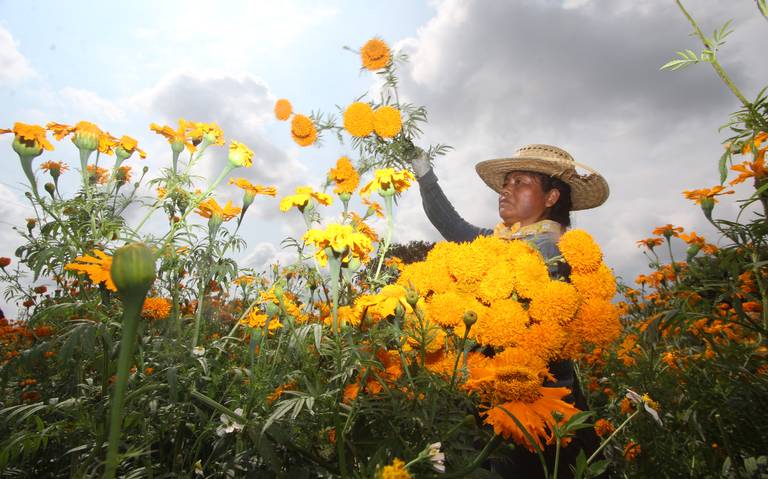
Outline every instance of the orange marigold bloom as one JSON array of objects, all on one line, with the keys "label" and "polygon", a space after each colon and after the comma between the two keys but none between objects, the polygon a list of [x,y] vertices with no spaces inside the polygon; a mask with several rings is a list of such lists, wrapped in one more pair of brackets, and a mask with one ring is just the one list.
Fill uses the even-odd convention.
[{"label": "orange marigold bloom", "polygon": [[376,479],[411,479],[412,477],[408,471],[405,462],[399,458],[395,458],[391,464],[383,467],[376,473]]},{"label": "orange marigold bloom", "polygon": [[698,236],[696,232],[692,231],[689,235],[684,233],[679,234],[679,238],[683,240],[686,243],[690,245],[696,245],[702,248],[706,243],[703,237]]},{"label": "orange marigold bloom", "polygon": [[191,137],[187,133],[189,123],[183,119],[179,119],[178,124],[178,128],[176,129],[166,125],[161,126],[154,123],[150,124],[150,129],[166,138],[171,145],[174,151],[180,152],[185,146],[190,153],[196,151],[196,146],[193,145]]},{"label": "orange marigold bloom", "polygon": [[266,400],[268,404],[272,403],[281,398],[285,391],[293,391],[297,389],[298,384],[296,380],[291,380],[284,384],[275,388],[275,390],[267,396]]},{"label": "orange marigold bloom", "polygon": [[369,104],[362,102],[355,102],[348,106],[343,115],[344,128],[353,136],[358,137],[365,137],[371,134],[374,130],[374,114],[373,110]]},{"label": "orange marigold bloom", "polygon": [[572,284],[561,281],[549,281],[535,292],[532,296],[528,311],[532,319],[540,322],[553,321],[559,322],[562,324],[569,322],[573,317],[580,303],[580,298],[576,289]]},{"label": "orange marigold bloom", "polygon": [[108,177],[108,170],[94,165],[87,165],[87,170],[91,179],[91,181],[100,184],[106,184]]},{"label": "orange marigold bloom", "polygon": [[655,249],[654,248],[663,244],[663,240],[660,238],[647,238],[645,239],[639,240],[635,243],[640,247],[645,247],[651,250]]},{"label": "orange marigold bloom", "polygon": [[72,141],[78,148],[93,151],[101,147],[108,150],[108,145],[112,136],[102,131],[99,127],[92,123],[87,121],[80,121],[74,127],[53,122],[49,122],[46,126],[47,129],[53,132],[55,138],[59,140],[73,133]]},{"label": "orange marigold bloom", "polygon": [[328,178],[335,183],[334,193],[339,194],[351,194],[355,191],[359,184],[360,178],[358,173],[350,161],[346,156],[342,156],[337,160],[335,168],[329,169]]},{"label": "orange marigold bloom", "polygon": [[595,423],[594,428],[597,435],[601,437],[606,437],[613,433],[615,429],[614,425],[609,421],[605,419],[598,419]]},{"label": "orange marigold bloom", "polygon": [[[356,231],[363,234],[369,238],[373,242],[377,242],[379,239],[378,235],[358,214],[354,212],[350,212],[349,215],[352,221],[352,223]],[[385,265],[389,265],[390,258],[385,260]],[[402,261],[400,264],[402,265]]]},{"label": "orange marigold bloom", "polygon": [[292,106],[290,102],[286,99],[278,99],[275,104],[274,109],[274,113],[277,119],[281,121],[284,121],[288,119],[292,113]]},{"label": "orange marigold bloom", "polygon": [[13,132],[17,138],[29,148],[37,148],[51,151],[54,149],[52,145],[46,138],[46,129],[38,125],[31,125],[19,122],[15,122],[13,129],[0,129],[0,134],[9,133]]},{"label": "orange marigold bloom", "polygon": [[[488,314],[479,314],[477,322],[473,327],[476,340],[482,344],[500,348],[514,345],[526,331],[526,326],[530,319],[528,313],[518,301],[511,299],[493,301]],[[477,313],[477,308],[473,309]]]},{"label": "orange marigold bloom", "polygon": [[163,320],[169,317],[171,309],[171,303],[168,299],[161,297],[147,297],[143,304],[141,315],[145,318],[157,320]]},{"label": "orange marigold bloom", "polygon": [[299,145],[304,147],[312,145],[316,142],[318,133],[314,124],[310,118],[301,114],[297,114],[293,116],[291,123],[291,134],[294,141]]},{"label": "orange marigold bloom", "polygon": [[223,130],[215,123],[191,122],[187,122],[188,133],[194,145],[197,145],[205,139],[212,145],[221,146],[225,145],[225,140]]},{"label": "orange marigold bloom", "polygon": [[64,266],[66,270],[86,273],[94,284],[104,283],[105,287],[112,291],[118,291],[112,279],[111,274],[112,257],[99,250],[94,250],[94,256],[85,255],[75,258],[73,262]]},{"label": "orange marigold bloom", "polygon": [[384,218],[383,208],[378,202],[370,200],[366,198],[362,198],[362,203],[368,207],[365,217],[370,216],[374,214],[380,218]]},{"label": "orange marigold bloom", "polygon": [[758,180],[768,177],[768,169],[765,165],[764,157],[755,159],[754,161],[748,161],[732,166],[730,169],[740,174],[735,179],[730,182],[730,185],[740,184],[750,178],[754,178]]},{"label": "orange marigold bloom", "polygon": [[276,188],[273,186],[267,186],[255,185],[251,183],[245,178],[229,178],[229,184],[233,184],[243,190],[247,193],[254,195],[260,194],[275,197],[277,192]]},{"label": "orange marigold bloom", "polygon": [[613,298],[617,291],[615,278],[609,267],[602,263],[596,271],[589,273],[581,273],[573,272],[570,278],[571,282],[576,288],[579,293],[584,299],[595,298],[609,300]]},{"label": "orange marigold bloom", "polygon": [[683,227],[677,226],[673,226],[671,223],[666,225],[655,228],[652,232],[652,234],[660,236],[664,236],[668,238],[671,237],[676,237],[684,231]]},{"label": "orange marigold bloom", "polygon": [[61,173],[69,170],[69,167],[65,162],[47,161],[40,164],[41,169],[50,173],[52,177],[57,178]]},{"label": "orange marigold bloom", "polygon": [[127,135],[123,135],[117,142],[116,147],[118,150],[118,155],[126,157],[130,157],[134,152],[138,152],[141,159],[145,159],[147,155],[145,151],[139,148],[137,140]]},{"label": "orange marigold bloom", "polygon": [[391,106],[381,106],[374,111],[373,120],[374,130],[379,137],[386,138],[392,138],[400,132],[402,128],[402,122],[400,110]]},{"label": "orange marigold bloom", "polygon": [[711,188],[700,189],[683,191],[685,198],[690,200],[694,200],[696,204],[701,204],[703,199],[711,199],[716,204],[718,201],[715,196],[720,196],[728,194],[734,194],[734,190],[729,190],[725,191],[725,186],[718,185]]},{"label": "orange marigold bloom", "polygon": [[586,231],[578,229],[572,229],[563,234],[558,241],[558,246],[564,258],[574,271],[583,273],[595,271],[602,263],[602,252],[599,247],[593,239]]},{"label": "orange marigold bloom", "polygon": [[634,461],[641,452],[641,448],[640,445],[633,441],[629,441],[624,448],[624,456],[627,461]]},{"label": "orange marigold bloom", "polygon": [[387,67],[391,59],[391,52],[387,44],[382,40],[378,38],[372,38],[363,45],[360,53],[363,67],[371,71],[375,71]]},{"label": "orange marigold bloom", "polygon": [[130,181],[131,177],[131,166],[120,166],[117,171],[115,179],[119,183],[126,183]]},{"label": "orange marigold bloom", "polygon": [[197,208],[196,213],[205,218],[211,218],[214,216],[220,217],[224,221],[228,221],[238,216],[241,212],[241,208],[233,206],[231,201],[228,201],[223,208],[218,204],[214,198],[208,198],[200,203]]}]

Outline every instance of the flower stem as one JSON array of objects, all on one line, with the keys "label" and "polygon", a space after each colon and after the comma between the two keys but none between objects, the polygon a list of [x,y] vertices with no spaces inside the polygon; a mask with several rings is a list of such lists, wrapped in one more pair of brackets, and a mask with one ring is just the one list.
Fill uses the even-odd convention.
[{"label": "flower stem", "polygon": [[627,425],[636,415],[640,413],[640,409],[639,408],[631,415],[604,441],[601,444],[587,460],[587,464],[594,460],[603,448],[611,441],[613,437]]},{"label": "flower stem", "polygon": [[141,310],[147,292],[142,295],[135,294],[126,298],[124,302],[124,309],[122,321],[122,328],[116,380],[114,385],[112,402],[110,414],[110,421],[105,478],[110,479],[115,477],[115,473],[118,466],[118,446],[123,416],[123,411],[130,367],[136,342]]},{"label": "flower stem", "polygon": [[384,196],[385,209],[387,217],[387,231],[384,244],[379,255],[379,259],[374,280],[378,280],[382,265],[387,251],[390,245],[394,227],[393,216],[393,196]]}]

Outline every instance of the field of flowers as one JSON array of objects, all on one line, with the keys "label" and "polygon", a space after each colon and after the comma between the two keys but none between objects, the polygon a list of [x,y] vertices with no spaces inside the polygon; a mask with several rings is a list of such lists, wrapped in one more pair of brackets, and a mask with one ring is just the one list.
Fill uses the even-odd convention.
[{"label": "field of flowers", "polygon": [[[136,159],[146,155],[132,136],[114,137],[92,123],[32,125],[18,123],[0,133],[14,135],[13,148],[29,184],[26,196],[37,214],[20,230],[24,245],[0,258],[0,276],[6,298],[20,305],[19,317],[0,321],[0,477],[479,477],[511,477],[515,457],[525,455],[540,463],[542,477],[768,477],[768,421],[761,411],[768,401],[768,168],[768,100],[764,89],[753,102],[746,99],[718,63],[716,52],[728,33],[727,26],[707,38],[689,18],[705,47],[700,54],[685,50],[664,68],[710,63],[744,106],[729,119],[717,186],[684,192],[722,236],[711,241],[673,224],[661,226],[639,242],[654,271],[637,277],[635,286],[617,283],[596,242],[585,230],[568,230],[558,243],[562,256],[547,262],[530,243],[484,236],[470,243],[392,245],[397,198],[416,182],[409,168],[427,115],[423,107],[399,102],[397,68],[406,58],[375,37],[360,48],[361,65],[381,85],[379,98],[358,97],[337,114],[300,114],[286,98],[276,102],[274,112],[298,146],[311,147],[321,138],[339,141],[348,151],[317,185],[285,192],[238,177],[238,169],[251,167],[254,152],[213,124],[180,119],[177,125],[150,125],[150,130],[169,140],[169,162],[161,171],[138,170]],[[230,256],[248,246],[238,233],[249,209],[265,207],[304,218],[306,234],[282,242],[296,251],[297,262],[258,272],[241,268]],[[550,386],[552,363],[574,360],[590,409],[582,412],[567,401],[570,389]],[[735,193],[728,187],[750,180],[755,186],[735,220],[716,217],[717,197]],[[226,148],[229,162],[212,182],[192,175],[192,170],[211,148]],[[242,202],[221,204],[214,195],[219,186],[242,190]],[[581,450],[576,436],[591,429],[602,439],[596,450]],[[63,174],[80,174],[81,182],[75,192],[60,191],[59,180]],[[56,147],[79,159],[70,164],[45,158]],[[124,211],[140,207],[144,217],[134,225],[125,222]],[[375,231],[368,223],[374,216],[386,219],[386,231]],[[687,244],[686,258],[673,257],[674,241]],[[425,151],[432,160],[450,147],[436,144]],[[561,261],[571,267],[568,279],[553,275]],[[163,218],[163,231],[145,229],[156,216]]]}]

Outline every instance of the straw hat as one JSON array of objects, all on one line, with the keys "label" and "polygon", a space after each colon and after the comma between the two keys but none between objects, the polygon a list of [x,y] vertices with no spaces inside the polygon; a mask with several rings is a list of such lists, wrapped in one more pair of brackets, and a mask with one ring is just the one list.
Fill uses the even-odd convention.
[{"label": "straw hat", "polygon": [[[582,210],[596,207],[605,202],[609,195],[609,187],[605,179],[598,173],[585,165],[575,162],[571,155],[562,149],[553,146],[540,144],[534,144],[521,147],[509,158],[493,159],[480,162],[475,167],[478,174],[487,185],[499,194],[502,189],[506,175],[513,171],[529,171],[541,173],[557,178],[568,184],[571,189],[572,210]],[[587,175],[580,175],[576,170],[577,166],[591,172]]]}]

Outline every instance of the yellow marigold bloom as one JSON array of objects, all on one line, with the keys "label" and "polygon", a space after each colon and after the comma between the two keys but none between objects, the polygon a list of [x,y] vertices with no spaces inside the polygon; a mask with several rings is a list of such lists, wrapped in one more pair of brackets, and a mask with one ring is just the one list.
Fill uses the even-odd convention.
[{"label": "yellow marigold bloom", "polygon": [[387,285],[378,293],[374,295],[364,295],[357,298],[355,305],[355,309],[363,309],[367,308],[367,312],[373,320],[377,321],[395,315],[399,305],[404,313],[412,310],[411,306],[407,303],[406,298],[407,291],[402,286],[394,285]]},{"label": "yellow marigold bloom", "polygon": [[261,313],[257,308],[252,308],[248,315],[241,321],[241,323],[251,328],[262,328],[268,324],[267,328],[269,332],[271,332],[283,327],[277,318],[269,319],[268,315]]},{"label": "yellow marigold bloom", "polygon": [[370,71],[375,71],[387,67],[391,59],[391,53],[387,44],[382,40],[378,38],[373,38],[365,43],[361,50],[361,58],[363,66]]},{"label": "yellow marigold bloom", "polygon": [[335,168],[329,169],[328,178],[335,183],[334,193],[339,194],[353,194],[359,184],[360,178],[358,173],[350,161],[346,156],[342,156],[337,160]]},{"label": "yellow marigold bloom", "polygon": [[362,198],[362,203],[368,207],[365,217],[370,216],[374,214],[381,218],[385,217],[382,206],[378,202],[370,200],[366,198]]},{"label": "yellow marigold bloom", "polygon": [[210,144],[218,146],[223,146],[225,142],[223,130],[215,123],[187,122],[186,124],[189,136],[195,145],[200,143],[205,138]]},{"label": "yellow marigold bloom", "polygon": [[327,206],[333,203],[333,197],[327,194],[319,192],[315,192],[311,187],[297,187],[294,195],[287,196],[280,201],[280,210],[284,212],[293,207],[297,208],[302,212],[312,199],[316,200],[319,203]]},{"label": "yellow marigold bloom", "polygon": [[364,137],[370,135],[374,130],[374,114],[373,110],[369,104],[361,102],[355,102],[348,106],[343,115],[344,128],[353,136],[358,137]]},{"label": "yellow marigold bloom", "polygon": [[159,186],[158,186],[156,192],[157,190],[157,195],[158,199],[164,199],[167,194],[167,190],[165,187]]},{"label": "yellow marigold bloom", "polygon": [[402,122],[400,110],[391,106],[381,106],[375,110],[373,117],[374,129],[377,135],[383,138],[392,138],[400,132],[402,128]]},{"label": "yellow marigold bloom", "polygon": [[277,192],[276,188],[273,186],[269,186],[255,185],[251,183],[245,178],[229,178],[229,184],[233,184],[248,193],[255,195],[266,195],[270,196],[275,197]]},{"label": "yellow marigold bloom", "polygon": [[[482,309],[482,305],[473,297],[456,291],[448,291],[441,293],[432,295],[426,302],[427,315],[430,320],[444,327],[451,328],[456,327],[462,324],[464,314],[469,310],[477,312]],[[413,265],[407,265],[406,270],[411,266]]]},{"label": "yellow marigold bloom", "polygon": [[403,267],[401,274],[398,280],[398,284],[405,286],[411,285],[422,294],[427,294],[431,292],[438,293],[444,293],[454,286],[445,265],[439,266],[432,262],[425,261],[412,263]]},{"label": "yellow marigold bloom", "polygon": [[575,314],[580,302],[580,297],[575,287],[571,284],[561,281],[550,281],[540,288],[533,295],[529,307],[528,312],[533,319],[540,322],[551,321],[558,321],[562,324],[569,322]]},{"label": "yellow marigold bloom", "polygon": [[163,320],[169,317],[171,309],[171,304],[168,299],[160,297],[149,297],[144,300],[141,316],[145,318],[159,320]]},{"label": "yellow marigold bloom", "polygon": [[69,170],[69,167],[65,162],[47,161],[40,164],[40,168],[45,171],[48,171],[54,178],[58,177],[61,173]]},{"label": "yellow marigold bloom", "polygon": [[118,139],[114,137],[108,132],[104,132],[100,135],[97,149],[100,153],[108,155],[114,154],[114,149],[118,143]]},{"label": "yellow marigold bloom", "polygon": [[517,340],[525,333],[527,324],[530,316],[519,302],[511,299],[495,301],[490,307],[489,314],[479,316],[477,322],[473,327],[476,332],[475,337],[479,343],[499,348],[515,345]]},{"label": "yellow marigold bloom", "polygon": [[188,125],[187,121],[183,119],[179,119],[178,124],[178,128],[176,129],[166,125],[161,126],[154,123],[150,124],[150,129],[166,138],[174,151],[178,152],[182,151],[185,145],[189,152],[194,152],[196,149],[187,133],[188,129]]},{"label": "yellow marigold bloom", "polygon": [[87,165],[87,171],[90,177],[91,181],[100,184],[105,184],[107,181],[109,173],[107,169],[103,168],[93,165]]},{"label": "yellow marigold bloom", "polygon": [[130,157],[134,152],[138,152],[141,159],[145,159],[147,155],[145,151],[139,148],[137,140],[127,135],[123,135],[117,142],[116,148],[117,154],[126,158]]},{"label": "yellow marigold bloom", "polygon": [[93,123],[85,121],[80,121],[74,127],[53,122],[49,122],[46,126],[47,129],[53,132],[55,139],[60,140],[66,136],[73,134],[72,141],[79,149],[90,151],[95,151],[102,143],[102,138],[106,134]]},{"label": "yellow marigold bloom", "polygon": [[46,138],[46,129],[38,125],[31,125],[19,122],[15,122],[13,129],[0,129],[0,134],[10,133],[14,133],[15,137],[15,140],[22,144],[27,148],[31,150],[39,150],[39,155],[43,149],[51,151],[54,149],[52,145]]},{"label": "yellow marigold bloom", "polygon": [[508,298],[515,289],[515,276],[511,273],[509,263],[500,261],[489,269],[487,273],[478,286],[476,292],[478,298],[487,303]]},{"label": "yellow marigold bloom", "polygon": [[355,232],[351,225],[343,225],[332,223],[327,226],[325,230],[315,229],[311,229],[304,234],[303,239],[305,243],[314,245],[317,250],[315,257],[321,265],[326,266],[328,257],[325,249],[330,247],[343,263],[348,263],[352,258],[356,258],[363,263],[367,262],[368,256],[373,249],[372,244],[370,239],[361,233]]},{"label": "yellow marigold bloom", "polygon": [[299,145],[304,147],[309,146],[315,143],[317,139],[317,131],[316,127],[310,118],[301,114],[297,114],[293,116],[291,123],[291,134],[294,141]]},{"label": "yellow marigold bloom", "polygon": [[252,284],[255,279],[255,277],[250,275],[242,275],[232,281],[234,285],[235,284],[241,286]]},{"label": "yellow marigold bloom", "polygon": [[527,254],[521,254],[511,262],[512,266],[511,273],[514,279],[515,289],[522,297],[530,298],[544,285],[550,281],[548,270],[541,255],[536,251],[532,251]]},{"label": "yellow marigold bloom", "polygon": [[284,121],[288,119],[292,113],[292,106],[290,102],[286,99],[278,99],[275,104],[274,109],[274,113],[277,119],[281,121]]},{"label": "yellow marigold bloom", "polygon": [[373,192],[378,191],[380,195],[385,196],[401,193],[410,187],[411,183],[415,178],[411,172],[407,170],[396,171],[392,168],[383,168],[375,171],[375,178],[360,189],[360,196],[368,196]]},{"label": "yellow marigold bloom", "polygon": [[408,471],[406,467],[405,462],[395,457],[391,465],[384,466],[377,474],[376,479],[411,479],[411,475]]},{"label": "yellow marigold bloom", "polygon": [[211,218],[216,216],[222,219],[222,221],[228,221],[238,216],[242,208],[232,206],[232,201],[228,201],[223,208],[218,204],[214,198],[208,198],[200,203],[197,208],[196,213],[205,218]]},{"label": "yellow marigold bloom", "polygon": [[609,300],[615,296],[617,290],[615,278],[609,267],[602,263],[599,268],[593,272],[587,273],[579,273],[574,271],[570,277],[570,282],[574,285],[581,296],[585,299],[595,298]]},{"label": "yellow marigold bloom", "polygon": [[567,338],[562,350],[562,358],[568,358],[577,359],[583,351],[583,345],[588,344],[598,347],[607,347],[618,338],[621,332],[621,325],[619,319],[620,311],[618,307],[609,300],[592,297],[582,303],[573,320],[563,327]]},{"label": "yellow marigold bloom", "polygon": [[85,255],[75,258],[72,263],[65,265],[66,270],[86,273],[94,284],[104,283],[105,287],[112,291],[118,291],[112,279],[110,271],[112,264],[112,257],[99,250],[94,250],[93,256]]},{"label": "yellow marigold bloom", "polygon": [[239,142],[232,140],[230,143],[228,159],[231,165],[238,167],[243,167],[250,168],[252,165],[252,160],[254,153],[245,145]]},{"label": "yellow marigold bloom", "polygon": [[602,263],[602,252],[599,247],[593,239],[586,231],[578,229],[572,229],[563,234],[558,242],[558,246],[565,260],[575,272],[582,273],[595,271]]}]

